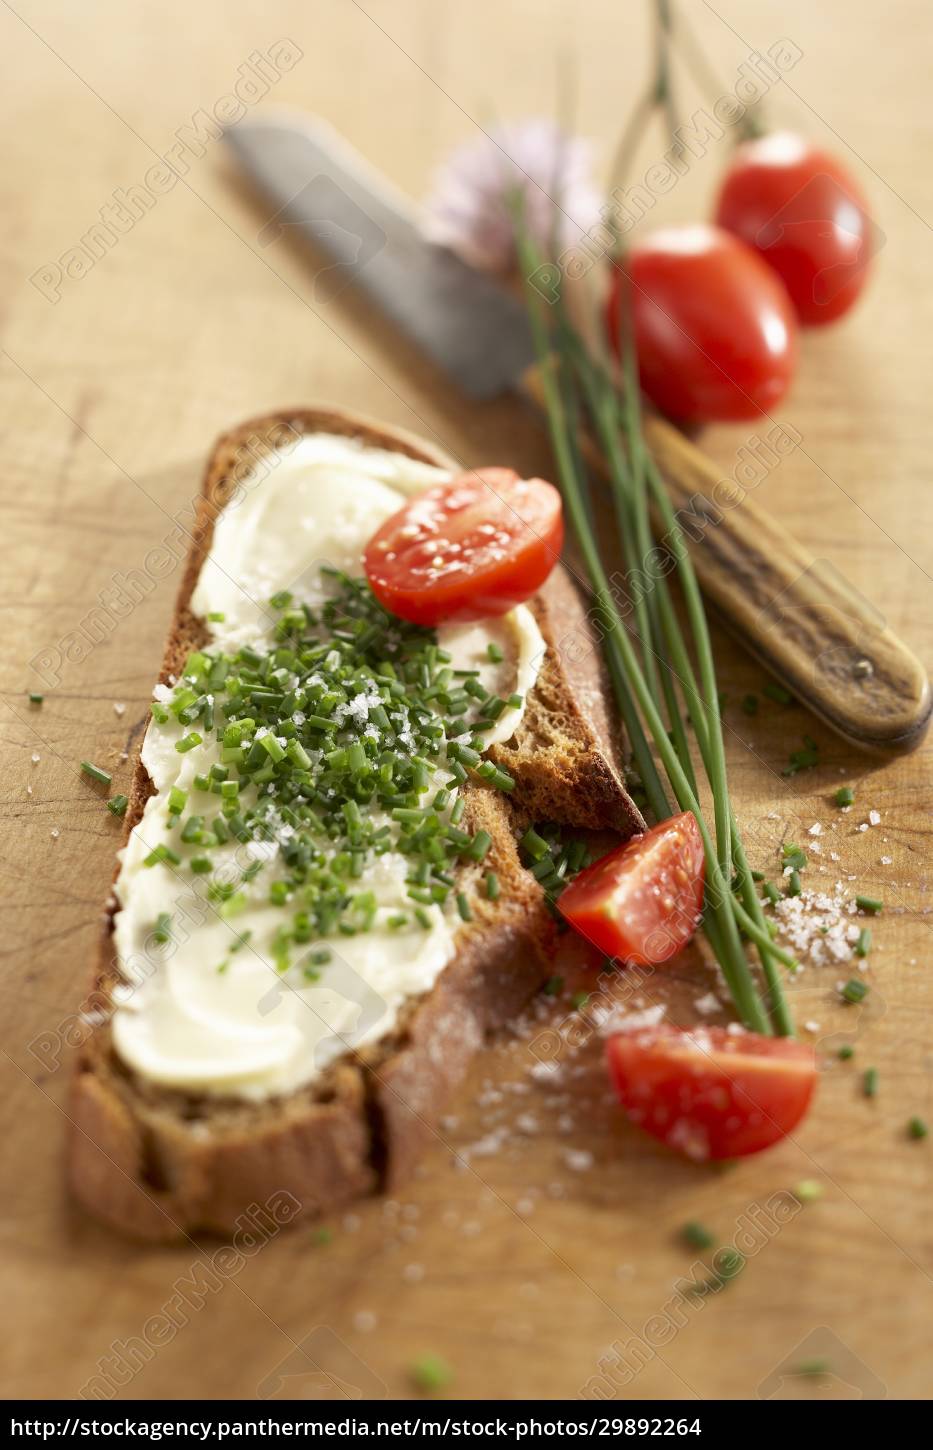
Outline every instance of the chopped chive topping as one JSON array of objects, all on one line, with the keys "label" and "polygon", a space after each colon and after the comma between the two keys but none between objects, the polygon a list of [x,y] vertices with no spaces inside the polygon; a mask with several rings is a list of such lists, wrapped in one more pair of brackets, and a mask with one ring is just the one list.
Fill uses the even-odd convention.
[{"label": "chopped chive topping", "polygon": [[858,1003],[864,1000],[870,990],[868,984],[856,978],[852,978],[841,989],[840,995],[847,1003]]},{"label": "chopped chive topping", "polygon": [[29,703],[36,705],[42,705],[45,696],[40,693],[29,693]]},{"label": "chopped chive topping", "polygon": [[168,801],[168,810],[170,814],[177,815],[182,813],[187,803],[187,791],[174,785],[170,790]]},{"label": "chopped chive topping", "polygon": [[871,946],[872,934],[870,929],[866,927],[860,930],[854,949],[855,955],[861,958],[867,957]]},{"label": "chopped chive topping", "polygon": [[796,897],[801,895],[802,887],[798,870],[792,870],[788,878],[788,883],[785,894],[788,897]]},{"label": "chopped chive topping", "polygon": [[181,858],[164,843],[160,843],[144,858],[143,865],[147,867],[153,867],[158,864],[165,863],[175,866],[181,866]]},{"label": "chopped chive topping", "polygon": [[848,787],[840,787],[835,793],[834,798],[836,805],[840,807],[850,806],[854,803],[855,797],[853,790]]},{"label": "chopped chive topping", "polygon": [[684,1225],[681,1231],[681,1237],[688,1246],[700,1250],[704,1250],[712,1247],[716,1241],[714,1235],[700,1223],[695,1221],[690,1221]]},{"label": "chopped chive topping", "polygon": [[782,895],[779,889],[771,881],[767,880],[763,883],[763,890],[770,903],[775,906],[782,898]]},{"label": "chopped chive topping", "polygon": [[558,996],[563,989],[565,979],[561,976],[553,976],[545,982],[542,990],[546,995],[553,996]]},{"label": "chopped chive topping", "polygon": [[746,694],[743,698],[741,704],[743,712],[748,716],[757,716],[759,705],[758,697],[753,694]]},{"label": "chopped chive topping", "polygon": [[533,861],[538,861],[549,855],[550,849],[548,842],[535,831],[533,827],[528,829],[519,842],[520,847],[530,856]]},{"label": "chopped chive topping", "polygon": [[465,922],[473,919],[473,914],[466,895],[462,892],[457,894],[457,907],[460,918]]},{"label": "chopped chive topping", "polygon": [[872,1067],[864,1071],[862,1080],[863,1092],[866,1097],[872,1098],[877,1095],[878,1081],[878,1072],[876,1068]]},{"label": "chopped chive topping", "polygon": [[784,705],[789,705],[793,703],[793,696],[782,686],[775,682],[768,681],[763,688],[763,692],[768,698],[777,703]]},{"label": "chopped chive topping", "polygon": [[500,663],[504,660],[504,655],[500,646],[495,641],[490,641],[487,647],[487,654],[489,659],[494,663]]},{"label": "chopped chive topping", "polygon": [[158,913],[155,924],[152,931],[152,936],[155,941],[160,944],[166,944],[171,938],[171,918],[170,913]]},{"label": "chopped chive topping", "polygon": [[837,1056],[840,1060],[845,1061],[852,1059],[854,1055],[854,1047],[849,1044],[845,1044],[839,1048]]},{"label": "chopped chive topping", "polygon": [[208,613],[207,617],[208,621],[216,623],[225,621],[226,617],[225,613],[221,611],[213,611]]},{"label": "chopped chive topping", "polygon": [[[473,773],[485,784],[507,793],[515,785],[511,773],[484,757],[486,731],[517,695],[507,702],[488,692],[479,669],[457,670],[430,630],[404,623],[383,610],[365,581],[327,569],[322,607],[298,606],[285,590],[271,601],[278,612],[271,643],[240,646],[228,652],[192,652],[157,718],[184,727],[174,746],[181,755],[205,745],[215,753],[202,765],[187,791],[175,786],[168,795],[170,823],[178,822],[177,853],[160,847],[147,858],[147,864],[186,864],[195,875],[211,876],[206,893],[225,919],[246,908],[246,885],[268,870],[257,896],[283,913],[271,954],[279,971],[302,967],[293,948],[322,938],[366,932],[378,922],[391,930],[435,924],[435,907],[471,908],[457,889],[456,869],[462,860],[482,862],[493,846],[489,832],[464,828],[465,797],[458,789]],[[390,850],[404,856],[411,909],[382,915],[374,894],[357,889],[370,864]],[[230,881],[213,852],[231,841],[251,848],[238,881]],[[499,879],[486,872],[486,896],[495,900]]]},{"label": "chopped chive topping", "polygon": [[795,870],[803,869],[807,864],[808,858],[802,849],[795,844],[785,843],[782,848],[783,865],[786,867],[790,866]]},{"label": "chopped chive topping", "polygon": [[109,785],[112,780],[111,774],[92,763],[87,761],[81,761],[81,770],[92,779],[96,782],[105,785]]},{"label": "chopped chive topping", "polygon": [[909,1119],[907,1126],[907,1132],[909,1137],[913,1140],[920,1140],[927,1137],[929,1130],[925,1121],[918,1116],[914,1116]]},{"label": "chopped chive topping", "polygon": [[861,910],[873,915],[881,913],[883,909],[883,903],[881,900],[872,898],[865,896],[858,895],[855,899],[857,907]]},{"label": "chopped chive topping", "polygon": [[580,1010],[585,1006],[589,999],[590,995],[588,992],[582,991],[574,994],[571,998],[571,1005],[574,1010]]},{"label": "chopped chive topping", "polygon": [[121,817],[125,815],[128,805],[128,798],[122,794],[118,794],[107,801],[107,808],[113,815]]}]

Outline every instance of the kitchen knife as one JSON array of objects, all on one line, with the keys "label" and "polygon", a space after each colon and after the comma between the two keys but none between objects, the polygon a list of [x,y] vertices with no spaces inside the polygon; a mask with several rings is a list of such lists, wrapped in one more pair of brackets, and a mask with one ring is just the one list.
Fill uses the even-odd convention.
[{"label": "kitchen knife", "polygon": [[[359,289],[469,397],[480,402],[512,388],[540,403],[541,390],[524,306],[497,283],[425,238],[417,209],[324,122],[292,114],[240,121],[225,133],[225,140],[272,210],[256,238],[263,250],[287,234],[304,240],[326,264],[314,278],[314,300],[331,301],[348,285]],[[733,632],[789,690],[836,731],[861,749],[900,752],[916,747],[929,725],[933,698],[924,668],[867,601],[831,564],[818,560],[734,484],[725,484],[717,466],[667,421],[648,414],[645,434],[683,523],[701,586]]]}]

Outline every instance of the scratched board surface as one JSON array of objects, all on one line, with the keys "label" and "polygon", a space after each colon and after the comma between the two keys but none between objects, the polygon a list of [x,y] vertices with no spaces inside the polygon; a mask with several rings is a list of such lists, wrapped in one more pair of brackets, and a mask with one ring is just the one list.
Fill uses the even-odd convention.
[{"label": "scratched board surface", "polygon": [[[759,668],[717,634],[731,777],[754,866],[774,874],[782,839],[810,842],[809,887],[882,896],[862,1008],[839,1005],[837,983],[852,967],[810,963],[796,985],[798,1017],[827,1060],[814,1110],[793,1140],[757,1159],[721,1169],[690,1166],[628,1129],[610,1101],[602,1062],[607,1016],[663,1005],[675,1020],[726,1021],[711,971],[692,953],[646,984],[601,984],[582,960],[561,967],[565,984],[477,1062],[415,1179],[396,1201],[370,1201],[318,1228],[275,1234],[257,1225],[248,1251],[211,1267],[212,1244],[154,1251],[112,1238],[67,1202],[62,1170],[71,1046],[120,829],[77,762],[99,761],[126,787],[177,586],[186,517],[211,440],[228,425],[270,408],[327,400],[424,433],[468,464],[503,463],[547,475],[550,460],[540,424],[513,401],[467,406],[352,295],[322,293],[289,239],[259,241],[263,216],[222,155],[215,129],[238,82],[251,110],[283,103],[316,108],[413,196],[425,195],[436,161],[488,116],[552,113],[569,66],[577,72],[577,125],[608,161],[649,37],[643,8],[585,0],[564,17],[557,6],[310,3],[96,6],[93,26],[79,7],[25,0],[2,11],[4,165],[0,389],[4,627],[2,645],[3,938],[2,1269],[14,1332],[5,1336],[4,1394],[144,1396],[411,1395],[411,1365],[430,1350],[450,1365],[449,1392],[467,1396],[925,1396],[929,1382],[931,1143],[907,1138],[908,1119],[933,1117],[930,920],[931,745],[895,763],[860,758],[796,708],[764,700]],[[797,385],[780,413],[803,442],[761,481],[755,496],[868,597],[928,664],[932,659],[929,366],[932,181],[925,55],[931,19],[922,0],[830,7],[687,0],[695,27],[724,79],[734,86],[750,56],[789,36],[801,58],[767,98],[774,119],[824,139],[856,169],[880,222],[876,276],[862,308],[841,326],[805,336]],[[682,1295],[677,1282],[704,1273],[679,1231],[692,1220],[746,1254],[745,1270],[716,1295]],[[657,219],[705,216],[730,141],[721,137],[656,206]],[[748,429],[714,429],[703,439],[728,475],[758,446]],[[787,779],[780,770],[809,733],[819,744],[819,765]],[[830,799],[843,782],[857,794],[846,815]],[[798,1372],[817,1359],[832,1371],[816,1380]],[[296,1374],[301,1344],[319,1369]],[[856,1048],[849,1063],[828,1050],[844,1040]],[[867,1068],[877,1069],[877,1095],[862,1091]],[[685,114],[701,104],[685,81]]]}]

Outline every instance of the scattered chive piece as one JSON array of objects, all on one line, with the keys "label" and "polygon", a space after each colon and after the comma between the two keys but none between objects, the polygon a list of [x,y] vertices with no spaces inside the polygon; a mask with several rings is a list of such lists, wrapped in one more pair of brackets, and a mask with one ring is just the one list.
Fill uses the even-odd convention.
[{"label": "scattered chive piece", "polygon": [[855,1049],[851,1044],[845,1044],[838,1049],[838,1058],[844,1062],[853,1058]]},{"label": "scattered chive piece", "polygon": [[816,1201],[823,1196],[823,1186],[818,1180],[806,1179],[797,1183],[792,1192],[802,1204]]},{"label": "scattered chive piece", "polygon": [[747,1262],[745,1256],[733,1248],[724,1248],[718,1251],[714,1257],[714,1265],[717,1258],[720,1262],[714,1271],[714,1277],[719,1283],[724,1284],[736,1277],[745,1267]]},{"label": "scattered chive piece", "polygon": [[840,787],[835,793],[834,798],[836,805],[840,807],[851,806],[854,802],[855,798],[854,791],[848,787]]},{"label": "scattered chive piece", "polygon": [[329,1244],[333,1239],[333,1229],[323,1226],[315,1229],[312,1235],[312,1242],[317,1245],[323,1246]]},{"label": "scattered chive piece", "polygon": [[868,994],[870,989],[868,985],[861,980],[853,978],[846,983],[841,990],[841,996],[847,1003],[860,1003]]},{"label": "scattered chive piece", "polygon": [[494,900],[498,899],[500,892],[499,880],[497,874],[493,871],[486,872],[485,881],[486,895],[488,900]]},{"label": "scattered chive piece", "polygon": [[824,1360],[803,1361],[798,1365],[791,1368],[789,1372],[796,1377],[818,1378],[830,1374],[829,1362]]},{"label": "scattered chive piece", "polygon": [[777,683],[768,681],[763,688],[763,693],[770,699],[777,703],[784,705],[789,705],[793,703],[793,696],[784,687]]},{"label": "scattered chive piece", "polygon": [[861,910],[873,915],[881,913],[883,909],[883,901],[869,897],[858,895],[855,899],[857,907]]},{"label": "scattered chive piece", "polygon": [[757,697],[753,694],[746,694],[743,698],[741,704],[742,710],[748,716],[754,716],[758,714],[759,702]]},{"label": "scattered chive piece", "polygon": [[785,893],[787,897],[795,897],[800,896],[802,889],[799,873],[796,869],[791,871],[788,881],[788,885]]},{"label": "scattered chive piece", "polygon": [[444,1389],[453,1379],[453,1371],[447,1362],[436,1354],[426,1354],[414,1361],[410,1367],[411,1378],[417,1388],[428,1393]]},{"label": "scattered chive piece", "polygon": [[571,999],[571,1005],[574,1010],[581,1010],[589,1000],[590,992],[581,991],[574,994]]},{"label": "scattered chive piece", "polygon": [[209,622],[224,622],[226,617],[224,612],[220,611],[213,611],[208,613],[207,618]]},{"label": "scattered chive piece", "polygon": [[168,721],[168,712],[164,705],[159,702],[153,701],[150,708],[152,716],[157,722],[163,724]]},{"label": "scattered chive piece", "polygon": [[700,1223],[696,1221],[690,1221],[684,1225],[681,1231],[681,1236],[688,1246],[700,1250],[704,1250],[712,1247],[716,1241],[714,1235]]},{"label": "scattered chive piece", "polygon": [[109,785],[112,780],[111,774],[90,762],[86,761],[81,761],[81,770],[96,782],[105,785]]},{"label": "scattered chive piece", "polygon": [[119,794],[107,801],[107,809],[116,816],[123,817],[126,812],[128,804],[128,799],[125,795]]},{"label": "scattered chive piece", "polygon": [[473,915],[466,894],[460,891],[457,896],[457,906],[460,917],[465,922],[473,919]]},{"label": "scattered chive piece", "polygon": [[785,867],[789,866],[796,870],[804,869],[808,862],[808,858],[800,847],[792,843],[785,843],[782,848],[783,863]]},{"label": "scattered chive piece", "polygon": [[29,693],[29,703],[36,705],[42,705],[44,699],[44,695],[37,693]]},{"label": "scattered chive piece", "polygon": [[545,994],[551,996],[556,996],[562,991],[564,984],[564,980],[562,976],[554,976],[547,980],[542,989]]},{"label": "scattered chive piece", "polygon": [[202,743],[202,736],[196,732],[191,732],[175,743],[175,747],[176,752],[183,754],[188,752]]},{"label": "scattered chive piece", "polygon": [[763,891],[772,905],[776,905],[782,898],[780,890],[775,886],[773,882],[766,880],[763,884]]},{"label": "scattered chive piece", "polygon": [[878,1072],[876,1068],[872,1067],[865,1070],[863,1077],[863,1091],[865,1096],[869,1098],[873,1098],[877,1095],[878,1081]]},{"label": "scattered chive piece", "polygon": [[871,947],[872,934],[870,929],[866,927],[861,929],[853,951],[857,957],[863,958],[867,956]]},{"label": "scattered chive piece", "polygon": [[194,857],[189,863],[192,872],[199,875],[207,875],[212,869],[212,863],[208,857]]},{"label": "scattered chive piece", "polygon": [[914,1116],[909,1119],[907,1126],[907,1132],[910,1139],[915,1140],[920,1140],[927,1137],[929,1130],[925,1121],[918,1116]]},{"label": "scattered chive piece", "polygon": [[504,655],[500,646],[495,641],[490,641],[487,647],[487,654],[489,659],[494,663],[500,663],[504,660]]}]

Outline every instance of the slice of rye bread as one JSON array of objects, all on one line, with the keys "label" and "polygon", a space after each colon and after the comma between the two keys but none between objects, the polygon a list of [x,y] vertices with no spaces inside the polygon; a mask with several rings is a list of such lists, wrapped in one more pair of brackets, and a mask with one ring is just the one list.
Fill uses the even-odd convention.
[{"label": "slice of rye bread", "polygon": [[[408,1004],[391,1034],[364,1050],[348,1052],[310,1084],[287,1096],[256,1102],[165,1088],[137,1077],[115,1054],[110,1027],[113,988],[121,979],[113,943],[114,899],[107,906],[87,1017],[95,1023],[80,1049],[73,1084],[69,1168],[74,1194],[94,1215],[120,1230],[150,1240],[173,1240],[199,1230],[229,1235],[247,1209],[283,1192],[309,1213],[320,1213],[405,1179],[432,1134],[443,1107],[489,1032],[513,1019],[548,974],[553,922],[538,884],[520,863],[515,834],[531,819],[613,829],[626,837],[645,825],[624,787],[598,660],[579,595],[560,567],[532,605],[548,648],[517,736],[495,752],[517,779],[511,797],[471,782],[465,789],[468,825],[488,830],[493,842],[482,870],[495,869],[502,887],[498,901],[472,890],[474,920],[458,928],[456,954],[430,992]],[[220,508],[274,461],[275,449],[298,433],[331,432],[454,470],[454,460],[411,435],[336,411],[295,409],[254,419],[220,438],[209,460],[161,674],[163,684],[178,675],[190,650],[205,644],[204,624],[190,610],[190,601]],[[129,835],[154,787],[138,756],[125,827]]]}]

